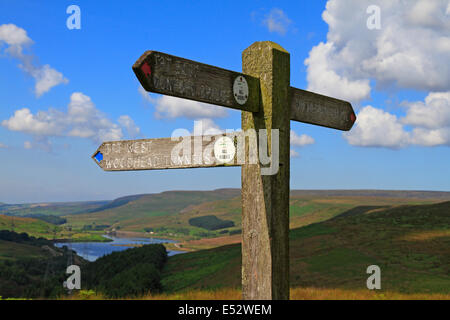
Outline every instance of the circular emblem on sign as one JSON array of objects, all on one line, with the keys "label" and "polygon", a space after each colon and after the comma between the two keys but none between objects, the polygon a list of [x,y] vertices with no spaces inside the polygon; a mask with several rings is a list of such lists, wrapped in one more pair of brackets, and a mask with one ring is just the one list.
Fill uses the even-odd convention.
[{"label": "circular emblem on sign", "polygon": [[214,155],[217,161],[221,163],[226,163],[231,162],[234,158],[234,157],[236,150],[232,139],[228,137],[223,136],[216,140],[215,144],[214,145]]},{"label": "circular emblem on sign", "polygon": [[248,97],[249,91],[247,82],[244,76],[240,75],[234,80],[233,89],[233,94],[235,99],[238,104],[242,105],[246,103],[248,99]]}]

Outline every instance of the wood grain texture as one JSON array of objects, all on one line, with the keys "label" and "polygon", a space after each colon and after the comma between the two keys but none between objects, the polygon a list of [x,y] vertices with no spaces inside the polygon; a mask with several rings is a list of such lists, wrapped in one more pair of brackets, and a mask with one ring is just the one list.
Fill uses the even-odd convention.
[{"label": "wood grain texture", "polygon": [[[124,171],[147,170],[170,169],[211,167],[238,166],[236,153],[230,162],[224,163],[217,160],[214,153],[214,144],[221,135],[212,135],[210,136],[203,136],[183,137],[174,141],[170,138],[145,139],[104,142],[100,146],[92,156],[92,158],[104,171]],[[103,159],[99,162],[95,156],[100,152]]]},{"label": "wood grain texture", "polygon": [[[256,42],[243,52],[243,73],[251,75],[260,79],[261,97],[261,104],[260,111],[256,113],[242,112],[242,127],[244,131],[248,129],[279,129],[279,158],[280,166],[278,172],[274,175],[261,175],[262,168],[260,164],[251,164],[247,161],[242,167],[242,283],[243,299],[289,299],[289,179],[290,161],[289,157],[290,141],[290,115],[289,102],[290,62],[289,53],[273,42]],[[273,143],[269,135],[269,145]]]},{"label": "wood grain texture", "polygon": [[351,129],[356,119],[353,109],[350,103],[345,101],[325,96],[311,92],[291,87],[290,90],[291,99],[290,110],[290,119],[296,121],[347,131]]},{"label": "wood grain texture", "polygon": [[[132,68],[141,84],[146,91],[158,93],[227,107],[235,109],[256,112],[259,107],[259,80],[251,76],[182,58],[167,54],[155,51],[146,51],[135,63]],[[241,106],[235,99],[233,93],[233,88],[234,80],[239,76],[244,76],[248,84],[249,94],[247,102]]]}]

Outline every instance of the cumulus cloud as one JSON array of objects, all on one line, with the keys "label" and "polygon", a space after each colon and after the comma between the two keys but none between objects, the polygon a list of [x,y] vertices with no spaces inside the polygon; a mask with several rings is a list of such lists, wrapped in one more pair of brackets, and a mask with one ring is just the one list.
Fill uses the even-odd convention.
[{"label": "cumulus cloud", "polygon": [[366,12],[367,7],[374,2],[370,0],[329,0],[322,16],[329,27],[326,43],[321,42],[310,51],[309,56],[305,61],[308,75],[308,90],[343,98],[358,103],[370,95],[369,81],[374,80],[379,88],[393,87],[434,92],[446,91],[450,86],[450,20],[447,12],[448,0],[418,0],[412,1],[390,0],[379,0],[376,4],[381,8],[381,29],[369,30],[366,25],[369,16]]},{"label": "cumulus cloud", "polygon": [[155,98],[154,100],[147,91],[141,86],[139,86],[138,89],[139,94],[141,95],[146,102],[153,103],[155,102]]},{"label": "cumulus cloud", "polygon": [[300,156],[300,155],[296,150],[292,149],[290,149],[290,157],[293,158],[299,158]]},{"label": "cumulus cloud", "polygon": [[19,67],[25,72],[35,79],[35,93],[38,98],[52,88],[60,84],[64,84],[68,83],[68,79],[65,78],[62,73],[52,68],[47,64],[42,66],[35,63],[34,55],[23,53],[24,49],[32,44],[33,42],[28,36],[26,31],[24,29],[20,28],[13,24],[4,24],[0,26],[0,45],[4,43],[8,46],[4,51],[14,58],[18,59],[20,62]]},{"label": "cumulus cloud", "polygon": [[405,102],[404,104],[407,108],[407,113],[402,122],[409,125],[423,127],[429,129],[436,129],[446,127],[450,127],[450,90],[449,92],[435,93],[430,93],[425,99],[425,101],[411,102]]},{"label": "cumulus cloud", "polygon": [[156,99],[155,104],[156,111],[155,116],[160,119],[164,118],[168,119],[172,118],[178,118],[182,117],[190,119],[209,118],[221,118],[227,116],[227,111],[222,107],[216,105],[212,105],[191,100],[183,99],[164,95]]},{"label": "cumulus cloud", "polygon": [[[425,146],[450,145],[450,105],[449,101],[450,73],[450,21],[448,0],[414,0],[410,1],[392,0],[380,0],[375,3],[370,0],[329,0],[322,15],[329,28],[326,42],[321,42],[312,48],[305,62],[307,69],[308,90],[351,101],[358,107],[362,100],[369,99],[373,85],[380,91],[417,90],[428,93],[424,101],[402,102],[400,112],[394,114],[376,106],[367,105],[360,109],[355,126],[350,132],[344,134],[345,139],[352,145],[367,147],[383,147],[397,149],[412,145]],[[377,5],[380,9],[381,28],[377,29],[368,29],[367,20],[375,13],[366,9],[372,5]]]},{"label": "cumulus cloud", "polygon": [[228,114],[225,108],[215,105],[174,97],[163,95],[155,98],[139,85],[138,91],[145,101],[155,105],[156,112],[155,113],[156,118],[161,119],[168,119],[181,118],[194,119],[217,118],[222,118],[227,116]]},{"label": "cumulus cloud", "polygon": [[315,143],[315,140],[311,137],[305,134],[299,135],[295,132],[292,129],[290,132],[290,143],[291,145],[300,147]]},{"label": "cumulus cloud", "polygon": [[263,24],[268,28],[269,32],[275,32],[281,35],[285,35],[289,27],[292,23],[292,21],[291,21],[283,10],[277,8],[273,8],[265,17],[263,21]]},{"label": "cumulus cloud", "polygon": [[309,57],[305,61],[307,69],[308,90],[344,100],[355,102],[357,102],[370,97],[370,84],[368,79],[351,80],[344,76],[339,75],[330,65],[330,56],[334,56],[335,49],[331,43],[320,43],[311,50]]},{"label": "cumulus cloud", "polygon": [[135,138],[141,135],[141,133],[140,128],[136,125],[134,121],[130,116],[126,115],[123,115],[119,117],[118,122],[120,125],[126,129],[129,137],[131,138]]},{"label": "cumulus cloud", "polygon": [[111,140],[120,140],[123,136],[123,132],[122,128],[125,128],[130,136],[139,134],[140,130],[129,116],[124,115],[119,118],[118,124],[111,121],[100,110],[96,108],[90,97],[80,92],[76,92],[71,95],[66,113],[55,109],[50,109],[46,111],[39,111],[33,114],[29,108],[23,108],[15,111],[13,116],[8,119],[1,122],[2,126],[12,131],[22,132],[33,136],[33,143],[26,142],[24,148],[38,146],[42,149],[49,150],[51,149],[50,137],[71,137],[86,138],[91,140],[96,143]]},{"label": "cumulus cloud", "polygon": [[0,41],[2,41],[9,45],[8,51],[18,50],[20,52],[23,46],[31,44],[32,40],[28,37],[27,32],[23,29],[18,27],[13,24],[4,24],[0,26]]},{"label": "cumulus cloud", "polygon": [[384,111],[384,110],[375,108],[371,106],[365,106],[358,114],[355,126],[350,132],[344,134],[344,136],[351,145],[367,147],[378,147],[399,148],[407,145],[409,141],[409,134],[405,132],[402,124],[401,124],[396,116]]},{"label": "cumulus cloud", "polygon": [[[344,134],[344,138],[351,144],[356,146],[371,147],[386,147],[395,149],[405,147],[410,145],[429,146],[445,145],[450,146],[450,92],[443,92],[439,93],[430,93],[423,101],[409,102],[402,103],[406,108],[406,115],[399,117],[383,110],[369,106],[362,108],[357,117],[355,127],[349,132]],[[412,130],[407,130],[406,126],[411,126]]]},{"label": "cumulus cloud", "polygon": [[[290,132],[290,145],[293,146],[297,147],[301,147],[315,143],[315,140],[310,136],[305,134],[299,135],[294,131],[292,129]],[[293,158],[299,158],[300,154],[294,149],[290,149],[290,157]]]},{"label": "cumulus cloud", "polygon": [[199,119],[195,121],[194,122],[194,127],[193,134],[196,135],[213,135],[220,134],[224,132],[213,120],[208,118],[203,118],[205,119]]}]

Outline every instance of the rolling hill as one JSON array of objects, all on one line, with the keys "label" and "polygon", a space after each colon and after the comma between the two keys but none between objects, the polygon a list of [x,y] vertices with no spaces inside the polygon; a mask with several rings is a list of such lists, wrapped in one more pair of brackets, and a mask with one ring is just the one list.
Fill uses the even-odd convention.
[{"label": "rolling hill", "polygon": [[69,239],[72,241],[107,241],[109,240],[101,236],[102,232],[85,232],[68,230],[62,227],[44,221],[39,219],[23,217],[0,215],[0,230],[5,230],[14,231],[18,233],[26,233],[31,236],[38,238],[42,237],[49,240],[58,239]]},{"label": "rolling hill", "polygon": [[[113,230],[118,234],[126,235],[167,237],[182,240],[184,248],[199,249],[235,242],[241,228],[241,202],[239,189],[219,189],[211,191],[171,191],[154,194],[131,195],[108,201],[30,204],[14,205],[0,205],[0,213],[18,216],[29,216],[47,214],[56,215],[68,221],[63,227],[69,227],[80,233],[96,230],[101,233],[100,229]],[[374,210],[406,204],[419,204],[434,203],[450,199],[450,192],[410,191],[366,190],[292,190],[290,200],[290,228],[298,228],[309,224],[327,220],[349,210]],[[196,226],[188,222],[194,219],[207,219],[205,217],[219,221],[229,221],[229,227],[213,230]],[[214,243],[198,243],[200,239],[221,237]]]},{"label": "rolling hill", "polygon": [[[404,293],[439,293],[450,294],[450,216],[450,201],[441,203],[424,205],[403,205],[392,208],[382,208],[345,212],[332,219],[290,230],[290,271],[291,287],[302,287],[326,289],[365,290],[367,276],[366,267],[375,264],[381,267],[382,292],[386,290]],[[166,292],[177,292],[196,289],[240,288],[241,252],[240,243],[170,257],[164,270],[162,282]]]},{"label": "rolling hill", "polygon": [[[155,234],[183,239],[219,236],[220,232],[209,232],[205,229],[197,228],[189,224],[190,219],[204,216],[213,215],[222,220],[228,220],[233,222],[234,226],[226,230],[233,232],[241,229],[241,212],[240,189],[219,189],[212,191],[173,191],[156,194],[138,195],[120,198],[84,214],[70,215],[64,216],[70,225],[81,228],[82,226],[95,223],[126,231],[143,232],[147,230],[155,231]],[[357,206],[389,206],[404,204],[415,204],[432,203],[450,199],[450,192],[400,191],[356,190],[292,190],[291,195],[291,229],[312,223],[326,220]]]},{"label": "rolling hill", "polygon": [[91,211],[102,206],[106,205],[110,201],[88,201],[84,202],[66,202],[44,203],[16,204],[10,204],[0,203],[0,214],[7,215],[11,215],[20,216],[37,214],[48,215],[55,215],[60,216],[64,215],[82,213]]}]

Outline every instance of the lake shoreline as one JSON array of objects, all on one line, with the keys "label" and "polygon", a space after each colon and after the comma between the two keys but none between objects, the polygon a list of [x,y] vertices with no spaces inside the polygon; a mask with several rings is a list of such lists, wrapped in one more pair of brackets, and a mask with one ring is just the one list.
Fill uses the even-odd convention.
[{"label": "lake shoreline", "polygon": [[167,249],[167,245],[175,243],[173,240],[161,238],[145,238],[141,237],[137,238],[112,237],[111,235],[104,235],[102,236],[111,241],[105,242],[96,242],[92,241],[86,242],[55,242],[54,245],[59,248],[65,246],[76,252],[77,255],[84,259],[92,262],[103,256],[108,255],[116,251],[120,251],[151,244],[161,244],[165,246],[169,256],[170,255],[185,253],[181,250],[177,250]]}]

